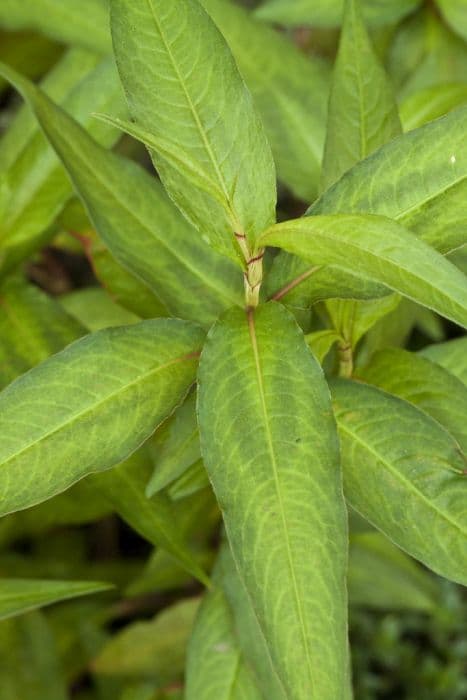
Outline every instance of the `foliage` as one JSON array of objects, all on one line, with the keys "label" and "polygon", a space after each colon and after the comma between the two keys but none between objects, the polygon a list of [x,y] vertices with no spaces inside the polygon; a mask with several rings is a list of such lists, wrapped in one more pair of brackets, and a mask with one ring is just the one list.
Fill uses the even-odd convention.
[{"label": "foliage", "polygon": [[455,700],[466,696],[467,450],[467,246],[467,14],[463,1],[269,0],[259,3],[224,0],[44,0],[0,0],[2,125],[0,157],[0,700],[177,700],[372,700],[393,698]]}]

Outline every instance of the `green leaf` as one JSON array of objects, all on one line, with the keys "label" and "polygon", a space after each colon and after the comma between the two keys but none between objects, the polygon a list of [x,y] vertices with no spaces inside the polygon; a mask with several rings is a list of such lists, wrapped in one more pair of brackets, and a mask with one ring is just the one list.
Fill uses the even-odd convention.
[{"label": "green leaf", "polygon": [[92,482],[112,505],[116,512],[137,532],[154,545],[162,548],[171,554],[187,570],[205,584],[209,585],[209,580],[188,549],[179,528],[169,498],[164,494],[160,494],[150,500],[145,493],[148,474],[151,470],[151,464],[148,455],[144,448],[133,455],[122,464],[106,472],[92,477]]},{"label": "green leaf", "polygon": [[435,0],[443,16],[452,29],[467,41],[467,3],[463,0]]},{"label": "green leaf", "polygon": [[[251,252],[255,250],[256,236],[275,219],[275,170],[269,145],[251,99],[224,38],[198,1],[174,0],[168,6],[156,0],[113,0],[111,8],[111,26],[117,64],[133,118],[138,126],[172,149],[171,155],[151,148],[150,152],[166,189],[184,214],[219,251],[234,259],[238,259],[238,246],[234,234],[247,237]],[[185,153],[185,162],[193,164],[198,174],[186,177],[186,165],[181,169],[173,160],[173,151]],[[206,182],[211,182],[222,198],[222,203],[206,189]]]},{"label": "green leaf", "polygon": [[266,130],[274,156],[279,178],[304,202],[311,202],[317,194],[325,132],[329,76],[329,67],[323,60],[311,55],[306,56],[286,37],[257,20],[243,8],[227,0],[202,0],[203,5],[223,33],[233,53],[242,74],[253,96]]},{"label": "green leaf", "polygon": [[447,27],[446,23],[439,21],[439,16],[428,5],[407,22],[403,23],[397,31],[389,51],[388,64],[391,75],[398,90],[399,99],[404,99],[426,88],[444,85],[453,82],[464,83],[467,64],[467,47],[465,42]]},{"label": "green leaf", "polygon": [[161,319],[99,332],[78,341],[14,382],[0,394],[0,431],[2,438],[0,449],[0,490],[2,494],[0,513],[4,514],[34,505],[64,490],[88,473],[112,467],[134,451],[174,409],[183,398],[194,378],[198,352],[204,335],[199,328],[182,321]]},{"label": "green leaf", "polygon": [[36,611],[21,617],[4,621],[0,624],[0,671],[2,700],[16,700],[21,697],[30,700],[68,700],[67,687],[59,656],[57,640],[45,617],[40,612]]},{"label": "green leaf", "polygon": [[[220,515],[211,489],[206,489],[173,505],[178,527],[182,534],[189,542],[198,563],[204,569],[211,568],[213,556],[209,546],[212,538],[218,530]],[[167,552],[161,549],[156,549],[149,558],[142,571],[138,571],[138,576],[130,583],[125,592],[129,596],[136,596],[141,594],[167,591],[173,588],[182,588],[192,583],[193,579]]]},{"label": "green leaf", "polygon": [[439,591],[433,578],[386,538],[379,533],[369,532],[351,535],[350,541],[348,585],[350,602],[355,605],[379,609],[412,610],[431,612],[436,608],[439,600]]},{"label": "green leaf", "polygon": [[58,303],[39,289],[18,278],[8,278],[0,287],[0,388],[3,388],[21,374],[27,371],[84,334],[86,330],[62,309]]},{"label": "green leaf", "polygon": [[202,459],[199,459],[193,464],[168,487],[168,492],[173,501],[177,501],[195,493],[210,486],[210,482]]},{"label": "green leaf", "polygon": [[333,299],[326,301],[326,309],[331,321],[341,338],[354,349],[363,336],[380,320],[399,307],[401,299],[398,295],[392,294],[377,300],[361,301],[358,302],[350,300]]},{"label": "green leaf", "polygon": [[200,459],[199,433],[195,408],[196,402],[196,394],[192,394],[177,410],[171,419],[162,429],[149,444],[149,448],[154,466],[154,472],[147,486],[147,494],[150,496],[166,487],[178,478],[191,466]]},{"label": "green leaf", "polygon": [[357,364],[361,366],[369,362],[374,353],[382,349],[389,347],[402,347],[408,340],[412,331],[417,325],[417,320],[421,311],[429,311],[415,304],[406,298],[400,298],[400,302],[395,309],[382,318],[373,326],[369,330],[358,349]]},{"label": "green leaf", "polygon": [[244,656],[250,664],[264,697],[270,700],[287,700],[288,696],[273,664],[267,643],[251,600],[240,577],[228,545],[224,543],[220,550],[216,566],[216,572],[234,618],[234,630]]},{"label": "green leaf", "polygon": [[232,616],[225,595],[221,589],[215,589],[206,595],[196,617],[188,648],[185,693],[186,700],[262,700],[263,696],[258,689],[255,680],[246,664],[234,633]]},{"label": "green leaf", "polygon": [[73,317],[84,327],[92,332],[111,327],[134,324],[141,320],[139,317],[115,303],[111,297],[103,289],[96,287],[91,287],[76,290],[60,297],[60,302],[69,315]]},{"label": "green leaf", "polygon": [[329,265],[315,265],[311,267],[301,259],[285,253],[281,253],[275,257],[270,271],[265,281],[268,298],[280,301],[293,308],[307,309],[317,302],[331,298],[371,300],[389,295],[389,290],[384,286],[370,279],[365,279],[353,272]]},{"label": "green leaf", "polygon": [[392,87],[375,53],[363,21],[359,0],[346,0],[342,33],[333,75],[329,106],[327,134],[323,162],[321,189],[326,190],[357,162],[364,159],[382,145],[401,133],[401,126]]},{"label": "green leaf", "polygon": [[[280,178],[304,201],[312,201],[316,195],[323,146],[328,84],[328,65],[315,56],[305,56],[287,38],[256,20],[241,7],[226,0],[203,0],[202,4],[213,18],[226,38],[258,107],[273,150]],[[63,42],[89,46],[99,51],[106,43],[110,44],[110,37],[101,37],[101,27],[96,38],[95,30],[82,34],[74,29],[80,26],[74,19],[70,0],[64,7],[60,0],[55,0],[55,4],[66,17],[66,21],[54,24],[55,35]],[[49,31],[47,22],[43,22],[40,30]],[[5,21],[6,11],[2,16],[0,7],[0,21]]]},{"label": "green leaf", "polygon": [[113,636],[93,663],[93,669],[96,673],[106,675],[141,676],[154,679],[160,687],[181,680],[183,672],[186,648],[190,631],[199,606],[199,599],[186,599],[165,609],[151,620],[132,623]]},{"label": "green leaf", "polygon": [[467,337],[463,337],[443,343],[432,345],[424,349],[421,354],[430,360],[440,365],[457,377],[467,386]]},{"label": "green leaf", "polygon": [[[322,189],[326,190],[354,165],[367,157],[385,143],[401,133],[401,125],[392,87],[382,65],[376,55],[362,17],[360,0],[346,0],[342,32],[333,77],[329,107],[327,135],[323,161],[322,180]],[[381,317],[397,304],[397,296],[391,295],[382,300],[359,303],[340,299],[328,301],[327,308],[334,326],[343,339],[340,345],[341,357],[340,374],[350,375],[352,370],[352,350],[362,335]]]},{"label": "green leaf", "polygon": [[[295,0],[292,5],[288,0],[265,0],[256,13],[261,18],[268,21],[278,22],[290,26],[296,26],[309,25],[321,27],[331,27],[340,25],[343,13],[344,0]],[[397,22],[414,11],[421,4],[421,0],[365,0],[362,4],[366,22],[375,26]]]},{"label": "green leaf", "polygon": [[393,140],[371,156],[352,168],[308,210],[307,215],[366,213],[382,215],[397,220],[439,251],[445,253],[466,243],[466,212],[464,204],[467,187],[467,143],[465,136],[467,121],[467,107],[462,107],[439,119]]},{"label": "green leaf", "polygon": [[[0,272],[4,274],[49,240],[54,232],[52,224],[72,195],[72,187],[56,155],[40,130],[34,117],[27,111],[20,112],[0,144],[0,211],[2,215],[0,230]],[[109,58],[97,62],[96,57],[85,52],[75,50],[65,56],[44,83],[44,89],[53,94],[67,112],[89,131],[100,144],[107,147],[112,146],[121,134],[113,127],[98,122],[90,115],[93,109],[113,110],[119,113],[125,113],[124,99],[113,59]],[[20,85],[23,80],[26,86],[27,81],[7,67],[0,65],[0,71],[7,79]]]},{"label": "green leaf", "polygon": [[404,100],[400,107],[400,115],[404,131],[409,131],[420,127],[427,123],[444,115],[467,102],[467,85],[462,83],[450,83],[426,88],[415,93]]},{"label": "green leaf", "polygon": [[[219,579],[222,585],[231,610],[234,614],[236,636],[246,659],[252,668],[264,697],[270,700],[285,700],[288,696],[274,668],[268,647],[250,599],[239,576],[228,546],[222,546],[217,563]],[[344,700],[351,700],[353,696],[350,677],[348,672],[344,696]]]},{"label": "green leaf", "polygon": [[223,207],[227,218],[231,217],[230,205],[218,183],[195,161],[191,159],[185,149],[179,147],[176,143],[154,136],[150,133],[136,124],[107,115],[96,113],[94,116],[101,121],[121,130],[142,143],[157,156],[161,158],[184,178],[188,184],[200,190]]},{"label": "green leaf", "polygon": [[141,318],[154,318],[169,315],[167,309],[150,289],[147,284],[120,265],[102,241],[95,236],[93,232],[88,230],[84,233],[80,233],[79,236],[94,272],[100,283],[107,291],[115,303]]},{"label": "green leaf", "polygon": [[442,367],[419,355],[398,348],[388,348],[373,356],[369,365],[358,371],[358,377],[417,406],[438,421],[458,442],[463,451],[467,456],[467,389],[462,382]]},{"label": "green leaf", "polygon": [[351,215],[313,216],[282,223],[272,227],[262,235],[259,242],[263,246],[278,246],[314,264],[330,264],[337,265],[351,272],[357,268],[361,276],[375,280],[454,321],[460,325],[467,326],[467,278],[455,267],[429,246],[395,222],[383,217]]},{"label": "green leaf", "polygon": [[20,4],[14,0],[3,0],[0,4],[0,25],[9,30],[17,30],[30,29],[41,32],[54,39],[96,50],[108,52],[111,47],[110,39],[107,28],[108,22],[108,12],[106,0],[81,0],[78,6],[74,0],[22,0]]},{"label": "green leaf", "polygon": [[333,330],[323,330],[310,333],[305,336],[305,339],[312,352],[321,365],[335,343],[339,342],[341,339],[338,333]]},{"label": "green leaf", "polygon": [[400,547],[442,576],[461,583],[467,583],[467,525],[465,505],[466,481],[465,471],[467,463],[454,439],[436,421],[414,406],[373,387],[349,381],[341,380],[333,383],[334,412],[339,426],[345,492],[348,500],[355,509]]},{"label": "green leaf", "polygon": [[289,313],[278,304],[268,304],[248,313],[235,310],[228,313],[211,330],[202,354],[199,376],[199,415],[202,455],[221,508],[236,564],[255,610],[277,673],[287,691],[295,698],[309,698],[311,694],[322,699],[341,697],[344,692],[347,649],[344,574],[346,563],[346,528],[338,465],[338,447],[328,394],[321,369],[307,348],[302,335]]},{"label": "green leaf", "polygon": [[54,581],[26,579],[0,579],[0,620],[22,614],[31,610],[52,604],[56,602],[111,589],[112,585],[105,583],[78,581]]},{"label": "green leaf", "polygon": [[149,285],[173,315],[185,317],[209,325],[225,308],[242,303],[241,276],[235,266],[213,252],[196,236],[195,231],[179,214],[165,195],[160,185],[141,168],[130,161],[99,147],[75,122],[24,79],[8,70],[8,76],[29,100],[42,127],[63,161],[81,197],[100,236],[111,252],[120,263]]},{"label": "green leaf", "polygon": [[[67,50],[40,82],[41,88],[49,97],[59,103],[63,103],[79,83],[83,80],[94,70],[101,60],[97,55],[88,51],[78,50]],[[27,105],[22,105],[15,113],[8,126],[2,135],[0,141],[1,167],[2,173],[8,170],[21,155],[23,151],[32,141],[36,134],[40,133],[40,129],[36,119]]]}]

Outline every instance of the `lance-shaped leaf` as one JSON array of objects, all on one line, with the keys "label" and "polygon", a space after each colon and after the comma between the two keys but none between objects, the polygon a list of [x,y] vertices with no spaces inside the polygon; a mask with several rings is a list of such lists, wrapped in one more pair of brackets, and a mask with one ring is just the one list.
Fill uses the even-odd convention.
[{"label": "lance-shaped leaf", "polygon": [[[355,164],[364,159],[382,145],[402,133],[398,111],[391,84],[374,50],[362,17],[360,0],[346,0],[341,38],[333,76],[329,106],[328,122],[321,183],[323,191],[327,189]],[[364,333],[397,302],[398,297],[392,294],[385,299],[361,303],[340,299],[328,301],[326,306],[334,326],[342,337],[341,348],[350,345],[352,349]],[[341,371],[351,372],[351,354],[345,370],[341,360]],[[340,293],[336,287],[335,297]]]},{"label": "lance-shaped leaf", "polygon": [[[288,0],[266,0],[255,13],[265,20],[282,23],[288,26],[301,26],[308,24],[312,26],[333,27],[341,24],[345,0],[296,0],[292,3]],[[421,0],[362,0],[365,21],[373,25],[381,25],[398,22],[405,16],[411,13],[421,4]]]},{"label": "lance-shaped leaf", "polygon": [[183,600],[165,609],[151,620],[133,622],[110,639],[93,663],[93,668],[98,674],[131,676],[153,678],[159,683],[159,687],[180,681],[183,674],[186,647],[189,635],[199,604],[199,599],[194,598]]},{"label": "lance-shaped leaf", "polygon": [[188,647],[186,685],[186,700],[259,700],[264,697],[258,689],[254,678],[246,663],[235,634],[232,615],[227,600],[221,588],[208,592],[197,614]]},{"label": "lance-shaped leaf", "polygon": [[94,582],[78,581],[60,581],[25,579],[1,579],[0,584],[0,620],[22,614],[31,610],[52,604],[56,602],[112,589],[112,584]]},{"label": "lance-shaped leaf", "polygon": [[95,50],[108,52],[111,48],[111,44],[108,29],[108,12],[106,0],[80,0],[79,5],[73,0],[22,0],[20,4],[14,0],[3,0],[0,4],[0,25],[9,30],[33,30],[38,31],[65,43],[69,43]]},{"label": "lance-shaped leaf", "polygon": [[343,26],[339,49],[334,69],[330,98],[326,141],[324,153],[321,189],[326,190],[357,162],[364,159],[383,144],[402,133],[397,107],[390,82],[374,51],[362,18],[360,8],[360,0],[346,0]]},{"label": "lance-shaped leaf", "polygon": [[306,217],[273,226],[262,235],[259,241],[262,246],[276,246],[296,255],[311,263],[337,265],[351,272],[357,269],[362,276],[379,282],[409,298],[433,310],[463,326],[467,326],[467,278],[452,264],[409,231],[390,219],[374,216],[339,215]]},{"label": "lance-shaped leaf", "polygon": [[170,500],[166,494],[160,494],[151,499],[147,498],[145,491],[148,478],[151,472],[151,464],[147,450],[143,447],[122,464],[107,472],[94,475],[91,479],[92,486],[96,487],[114,508],[118,515],[143,537],[154,545],[163,549],[173,556],[185,569],[204,583],[208,585],[208,578],[189,551],[179,528]]},{"label": "lance-shaped leaf", "polygon": [[[131,113],[137,125],[167,144],[167,148],[151,147],[150,151],[163,182],[171,196],[183,212],[210,241],[214,247],[235,260],[239,256],[234,234],[247,237],[253,250],[256,236],[275,218],[275,170],[269,145],[249,94],[223,36],[197,0],[174,0],[169,4],[156,0],[113,0],[111,7],[111,25],[116,59]],[[174,151],[184,154],[184,161],[190,163],[190,176],[172,160]],[[166,155],[169,144],[173,155]],[[210,182],[211,192],[205,186]]]},{"label": "lance-shaped leaf", "polygon": [[66,313],[59,303],[37,288],[18,278],[10,278],[0,286],[0,389],[4,387],[18,376],[30,369],[84,334],[85,330],[77,321]]},{"label": "lance-shaped leaf", "polygon": [[388,392],[414,404],[437,420],[458,442],[463,451],[467,454],[467,389],[459,379],[443,368],[421,356],[401,349],[391,348],[377,353],[373,356],[369,365],[358,371],[358,377]]},{"label": "lance-shaped leaf", "polygon": [[130,326],[102,331],[78,341],[21,377],[6,388],[0,396],[0,471],[1,515],[25,508],[40,502],[64,490],[88,473],[112,467],[133,452],[174,409],[181,401],[193,381],[203,334],[199,328],[184,321],[161,319]]},{"label": "lance-shaped leaf", "polygon": [[368,213],[386,216],[397,220],[439,251],[445,253],[467,242],[466,230],[467,226],[465,202],[467,190],[467,143],[465,136],[467,121],[467,107],[461,107],[448,115],[395,139],[352,168],[307,211],[308,215],[347,213]]},{"label": "lance-shaped leaf", "polygon": [[400,108],[400,116],[404,131],[407,131],[418,128],[429,122],[439,118],[456,108],[459,107],[467,102],[467,85],[459,82],[447,83],[449,84],[438,85],[420,90],[411,95],[402,102]]},{"label": "lance-shaped leaf", "polygon": [[[304,201],[312,201],[316,195],[322,154],[327,97],[328,64],[315,56],[305,56],[291,41],[255,18],[242,7],[227,0],[202,0],[203,5],[215,21],[227,40],[261,114],[274,154],[280,178]],[[54,36],[62,42],[92,48],[99,52],[106,45],[110,46],[110,31],[106,37],[101,36],[102,25],[94,25],[93,31],[83,32],[73,16],[76,9],[73,0],[65,4],[58,0],[54,0],[53,10],[59,9],[65,21],[53,24]],[[22,4],[21,21],[21,26],[30,21],[32,1]],[[50,32],[52,24],[43,19],[49,16],[42,14],[39,29],[46,33]],[[0,23],[12,18],[12,12],[3,11],[3,4],[0,8]],[[40,7],[34,1],[34,8]],[[20,11],[16,8],[17,18]],[[97,4],[102,0],[93,0]]]},{"label": "lance-shaped leaf", "polygon": [[[71,196],[73,189],[63,168],[50,145],[44,137],[33,115],[22,110],[0,145],[0,210],[2,214],[0,232],[0,270],[3,274],[49,240],[54,234],[52,224]],[[96,64],[95,56],[75,50],[66,55],[44,83],[44,89],[51,92],[66,110],[104,146],[112,146],[121,134],[113,127],[96,121],[91,114],[93,109],[112,110],[125,114],[126,109],[123,94],[113,59],[107,57]],[[9,80],[15,80],[15,75],[5,66],[4,76]]]},{"label": "lance-shaped leaf", "polygon": [[338,460],[338,446],[328,393],[321,369],[307,347],[301,332],[287,311],[278,304],[271,303],[247,314],[239,310],[230,311],[211,330],[202,355],[199,377],[199,420],[203,458],[221,508],[228,536],[239,572],[255,610],[277,673],[291,698],[339,698],[344,696],[347,649],[344,575],[346,566],[346,527]]},{"label": "lance-shaped leaf", "polygon": [[442,343],[431,345],[420,352],[423,356],[440,365],[457,377],[467,386],[467,336]]},{"label": "lance-shaped leaf", "polygon": [[334,409],[340,432],[345,494],[348,500],[355,509],[400,547],[441,575],[465,585],[467,581],[467,516],[465,505],[467,478],[465,473],[467,462],[452,436],[432,418],[409,403],[368,385],[342,380],[332,385]]},{"label": "lance-shaped leaf", "polygon": [[80,195],[99,234],[117,260],[125,267],[144,280],[173,314],[208,324],[214,320],[222,310],[236,304],[241,304],[241,276],[234,265],[209,249],[179,213],[164,193],[160,185],[136,164],[104,149],[94,142],[79,125],[30,83],[9,69],[3,69],[5,73],[30,102],[43,129],[65,165]]},{"label": "lance-shaped leaf", "polygon": [[317,195],[324,140],[328,91],[329,69],[327,63],[312,55],[305,55],[285,36],[262,23],[240,6],[229,0],[202,0],[203,5],[223,33],[233,53],[242,74],[253,96],[266,130],[274,156],[279,178],[300,198],[310,203]]}]

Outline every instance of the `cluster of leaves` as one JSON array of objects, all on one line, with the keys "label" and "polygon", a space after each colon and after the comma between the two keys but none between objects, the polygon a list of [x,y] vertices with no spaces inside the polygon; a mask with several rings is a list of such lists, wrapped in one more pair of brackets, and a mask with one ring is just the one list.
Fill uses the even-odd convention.
[{"label": "cluster of leaves", "polygon": [[[38,700],[176,700],[335,700],[430,696],[442,700],[465,697],[465,606],[460,584],[467,585],[467,338],[460,335],[467,324],[467,9],[464,0],[344,0],[268,0],[255,9],[221,0],[0,0],[0,88],[6,98],[0,147],[0,385],[0,698]],[[348,635],[349,602],[355,679],[351,680]],[[27,104],[17,110],[8,85],[20,92]],[[415,654],[413,638],[425,646],[423,664]],[[407,674],[407,657],[418,667]]]}]

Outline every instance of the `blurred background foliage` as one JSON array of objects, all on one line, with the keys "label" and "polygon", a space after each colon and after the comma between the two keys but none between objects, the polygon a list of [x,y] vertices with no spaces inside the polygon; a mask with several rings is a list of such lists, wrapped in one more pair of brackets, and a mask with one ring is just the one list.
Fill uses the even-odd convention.
[{"label": "blurred background foliage", "polygon": [[[154,545],[149,514],[161,493],[172,501],[180,525],[198,562],[209,569],[219,542],[219,515],[204,473],[189,400],[147,443],[134,468],[147,475],[147,520],[132,517],[122,500],[101,487],[98,476],[85,479],[63,494],[29,510],[10,515],[0,520],[0,578],[99,580],[112,583],[116,588],[0,621],[0,700],[157,700],[181,698],[187,641],[203,588],[168,555]],[[4,81],[0,80],[0,379],[1,387],[86,332],[165,314],[165,308],[147,285],[123,268],[96,235],[63,170],[27,108]],[[355,700],[462,700],[467,698],[467,600],[465,589],[438,578],[407,557],[356,515],[351,516],[350,592]],[[339,35],[342,0],[238,0],[236,9],[226,0],[203,0],[225,34],[264,119],[274,151],[280,180],[279,217],[300,216],[317,195],[330,75]],[[125,110],[109,49],[105,0],[0,0],[0,60],[41,83],[50,95],[86,127],[100,143],[150,167],[145,151],[139,144],[92,117],[91,112],[119,113]],[[412,129],[467,101],[467,3],[463,0],[366,0],[363,6],[374,44],[397,93],[404,129]],[[361,348],[362,358],[384,345],[405,346],[415,350],[454,338],[454,326],[405,302],[396,315],[390,313],[374,326]],[[467,271],[467,257],[462,250],[450,256],[457,265]],[[296,312],[308,332],[319,326]]]}]

